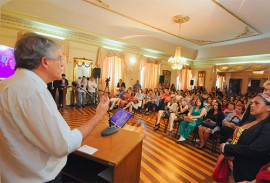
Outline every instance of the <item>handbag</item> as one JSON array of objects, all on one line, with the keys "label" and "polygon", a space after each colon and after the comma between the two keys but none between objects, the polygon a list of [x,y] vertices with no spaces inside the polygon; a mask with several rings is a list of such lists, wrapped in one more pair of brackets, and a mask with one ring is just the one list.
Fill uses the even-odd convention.
[{"label": "handbag", "polygon": [[196,119],[193,119],[189,116],[184,116],[184,121],[192,123],[196,121]]},{"label": "handbag", "polygon": [[213,129],[218,125],[216,123],[212,123],[211,120],[207,119],[201,122],[203,123],[201,125],[207,128]]},{"label": "handbag", "polygon": [[229,173],[230,169],[229,167],[228,160],[225,158],[223,154],[221,154],[218,158],[217,163],[214,169],[213,175],[213,179],[217,182],[228,182]]},{"label": "handbag", "polygon": [[269,163],[265,165],[261,168],[256,177],[256,182],[258,183],[269,182],[270,180],[270,163]]}]

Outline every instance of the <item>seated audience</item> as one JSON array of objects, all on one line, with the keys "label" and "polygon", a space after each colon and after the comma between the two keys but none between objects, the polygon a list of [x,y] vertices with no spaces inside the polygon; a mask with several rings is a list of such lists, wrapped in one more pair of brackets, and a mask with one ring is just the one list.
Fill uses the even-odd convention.
[{"label": "seated audience", "polygon": [[155,95],[151,93],[148,93],[151,95],[146,97],[146,102],[144,106],[145,114],[148,115],[149,115],[149,111],[152,111],[157,108],[157,107],[159,103],[160,98],[159,93],[157,90]]},{"label": "seated audience", "polygon": [[221,138],[221,142],[225,142],[232,136],[233,132],[238,125],[239,127],[243,114],[244,110],[245,112],[244,105],[237,105],[234,112],[229,114],[229,115],[225,117],[225,118],[222,122],[222,124],[220,132]]},{"label": "seated audience", "polygon": [[158,112],[157,121],[155,125],[154,130],[158,130],[160,126],[160,120],[163,115],[164,115],[164,116],[169,118],[170,113],[178,111],[177,110],[178,105],[175,100],[176,99],[170,99],[170,100],[166,106],[164,110],[159,110]]},{"label": "seated audience", "polygon": [[124,99],[124,94],[126,93],[125,88],[126,87],[122,86],[119,91],[119,94],[115,95],[114,97],[110,99],[111,107],[110,105],[109,111],[112,111],[114,108],[118,103],[120,99]]},{"label": "seated audience", "polygon": [[141,89],[141,86],[138,79],[134,85],[133,86],[133,90],[135,91],[139,91],[137,90]]},{"label": "seated audience", "polygon": [[185,141],[189,136],[192,131],[193,128],[200,125],[203,120],[203,118],[206,114],[207,113],[205,108],[203,106],[202,100],[198,99],[195,101],[195,105],[191,109],[188,114],[189,117],[195,120],[193,121],[195,122],[182,121],[180,127],[180,134],[179,132],[180,137],[177,142],[179,143]]},{"label": "seated audience", "polygon": [[128,100],[132,100],[134,96],[134,94],[133,90],[129,88],[122,98],[119,98],[118,103],[117,102],[118,107],[122,108],[126,106],[126,104],[130,101]]},{"label": "seated audience", "polygon": [[221,109],[221,104],[219,103],[214,103],[213,107],[214,108],[207,112],[207,113],[205,121],[206,121],[211,124],[209,125],[202,123],[203,124],[199,126],[198,135],[199,133],[200,142],[199,149],[200,149],[204,148],[205,144],[206,144],[210,134],[212,134],[218,131],[220,131],[220,128],[222,124],[222,120],[224,119],[224,114]]},{"label": "seated audience", "polygon": [[225,97],[222,101],[222,105],[221,108],[223,112],[227,109],[228,109],[228,102],[226,98]]},{"label": "seated audience", "polygon": [[[241,123],[242,124],[244,124],[255,120],[255,117],[251,115],[250,114],[250,108],[251,102],[248,102],[249,104],[247,108],[246,109],[245,114],[244,112],[243,117]],[[270,82],[269,80],[265,82],[263,86],[264,86],[264,90],[263,93],[266,94],[270,95]]]},{"label": "seated audience", "polygon": [[229,114],[233,113],[235,108],[235,104],[232,102],[231,101],[228,105],[228,108],[223,111],[226,118],[228,115]]},{"label": "seated audience", "polygon": [[270,162],[270,144],[268,139],[270,139],[270,122],[270,96],[266,94],[258,94],[252,101],[250,112],[255,118],[255,120],[242,126],[237,128],[234,132],[233,139],[231,144],[227,143],[222,143],[220,146],[220,151],[226,156],[232,157],[233,161],[233,175],[235,182],[250,181],[255,180],[258,173],[261,167]]},{"label": "seated audience", "polygon": [[143,94],[141,89],[140,88],[133,98],[129,100],[129,103],[122,109],[129,109],[129,112],[132,112],[132,108],[138,109],[138,108],[142,106],[142,103],[144,98],[144,94]]},{"label": "seated audience", "polygon": [[189,109],[187,103],[184,99],[182,99],[179,101],[178,110],[179,111],[170,113],[169,120],[169,132],[172,132],[173,128],[173,124],[175,120],[178,120],[183,119],[182,116],[183,115],[187,115],[189,111]]}]

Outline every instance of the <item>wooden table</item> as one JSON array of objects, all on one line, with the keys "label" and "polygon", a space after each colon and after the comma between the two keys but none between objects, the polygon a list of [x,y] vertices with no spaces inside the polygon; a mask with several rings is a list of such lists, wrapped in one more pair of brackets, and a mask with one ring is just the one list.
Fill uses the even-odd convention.
[{"label": "wooden table", "polygon": [[[86,182],[139,182],[140,178],[141,157],[142,151],[142,143],[145,135],[141,133],[120,129],[117,133],[110,136],[102,137],[100,132],[109,125],[105,122],[101,122],[86,138],[83,142],[83,145],[88,145],[99,150],[92,155],[77,151],[69,155],[67,164],[63,170],[64,175],[65,175],[69,178],[73,181]],[[104,179],[103,173],[109,177]]]}]

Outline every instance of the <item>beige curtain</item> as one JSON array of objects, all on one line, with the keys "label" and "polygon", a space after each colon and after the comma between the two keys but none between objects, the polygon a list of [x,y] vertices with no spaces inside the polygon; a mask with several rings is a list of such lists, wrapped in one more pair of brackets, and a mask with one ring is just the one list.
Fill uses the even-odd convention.
[{"label": "beige curtain", "polygon": [[110,77],[109,88],[112,97],[116,92],[116,86],[120,78],[124,81],[125,81],[124,75],[125,77],[125,64],[124,60],[125,56],[123,52],[105,49],[100,47],[97,62],[98,67],[102,68],[101,69],[101,77],[99,83],[99,88],[103,91],[106,87],[106,79]]},{"label": "beige curtain", "polygon": [[217,76],[217,80],[219,80],[219,85],[217,87],[221,89],[219,90],[223,91],[224,87],[225,79],[225,74],[221,73],[218,73]]},{"label": "beige curtain", "polygon": [[143,78],[143,81],[142,88],[148,88],[153,89],[157,87],[158,81],[159,71],[159,67],[160,61],[156,59],[150,58],[149,58],[142,56],[140,60],[140,64],[141,78]]},{"label": "beige curtain", "polygon": [[190,89],[191,89],[190,83],[191,77],[191,70],[189,69],[181,69],[179,72],[180,76],[179,87],[180,90],[185,90],[183,91]]}]

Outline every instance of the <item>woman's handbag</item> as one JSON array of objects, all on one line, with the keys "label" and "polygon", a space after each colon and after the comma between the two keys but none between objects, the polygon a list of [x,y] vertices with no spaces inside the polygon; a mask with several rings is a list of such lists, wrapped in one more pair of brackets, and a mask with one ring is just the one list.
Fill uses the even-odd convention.
[{"label": "woman's handbag", "polygon": [[228,182],[228,179],[230,170],[229,166],[228,161],[224,156],[222,153],[218,158],[217,163],[214,170],[213,175],[213,179],[217,182]]},{"label": "woman's handbag", "polygon": [[213,129],[218,125],[215,123],[211,122],[211,120],[207,119],[201,122],[203,123],[201,125],[207,128]]},{"label": "woman's handbag", "polygon": [[256,181],[257,183],[270,182],[270,163],[265,165],[260,169],[260,170],[257,175],[256,177]]},{"label": "woman's handbag", "polygon": [[184,121],[192,123],[196,121],[196,119],[194,119],[189,116],[184,116]]}]

